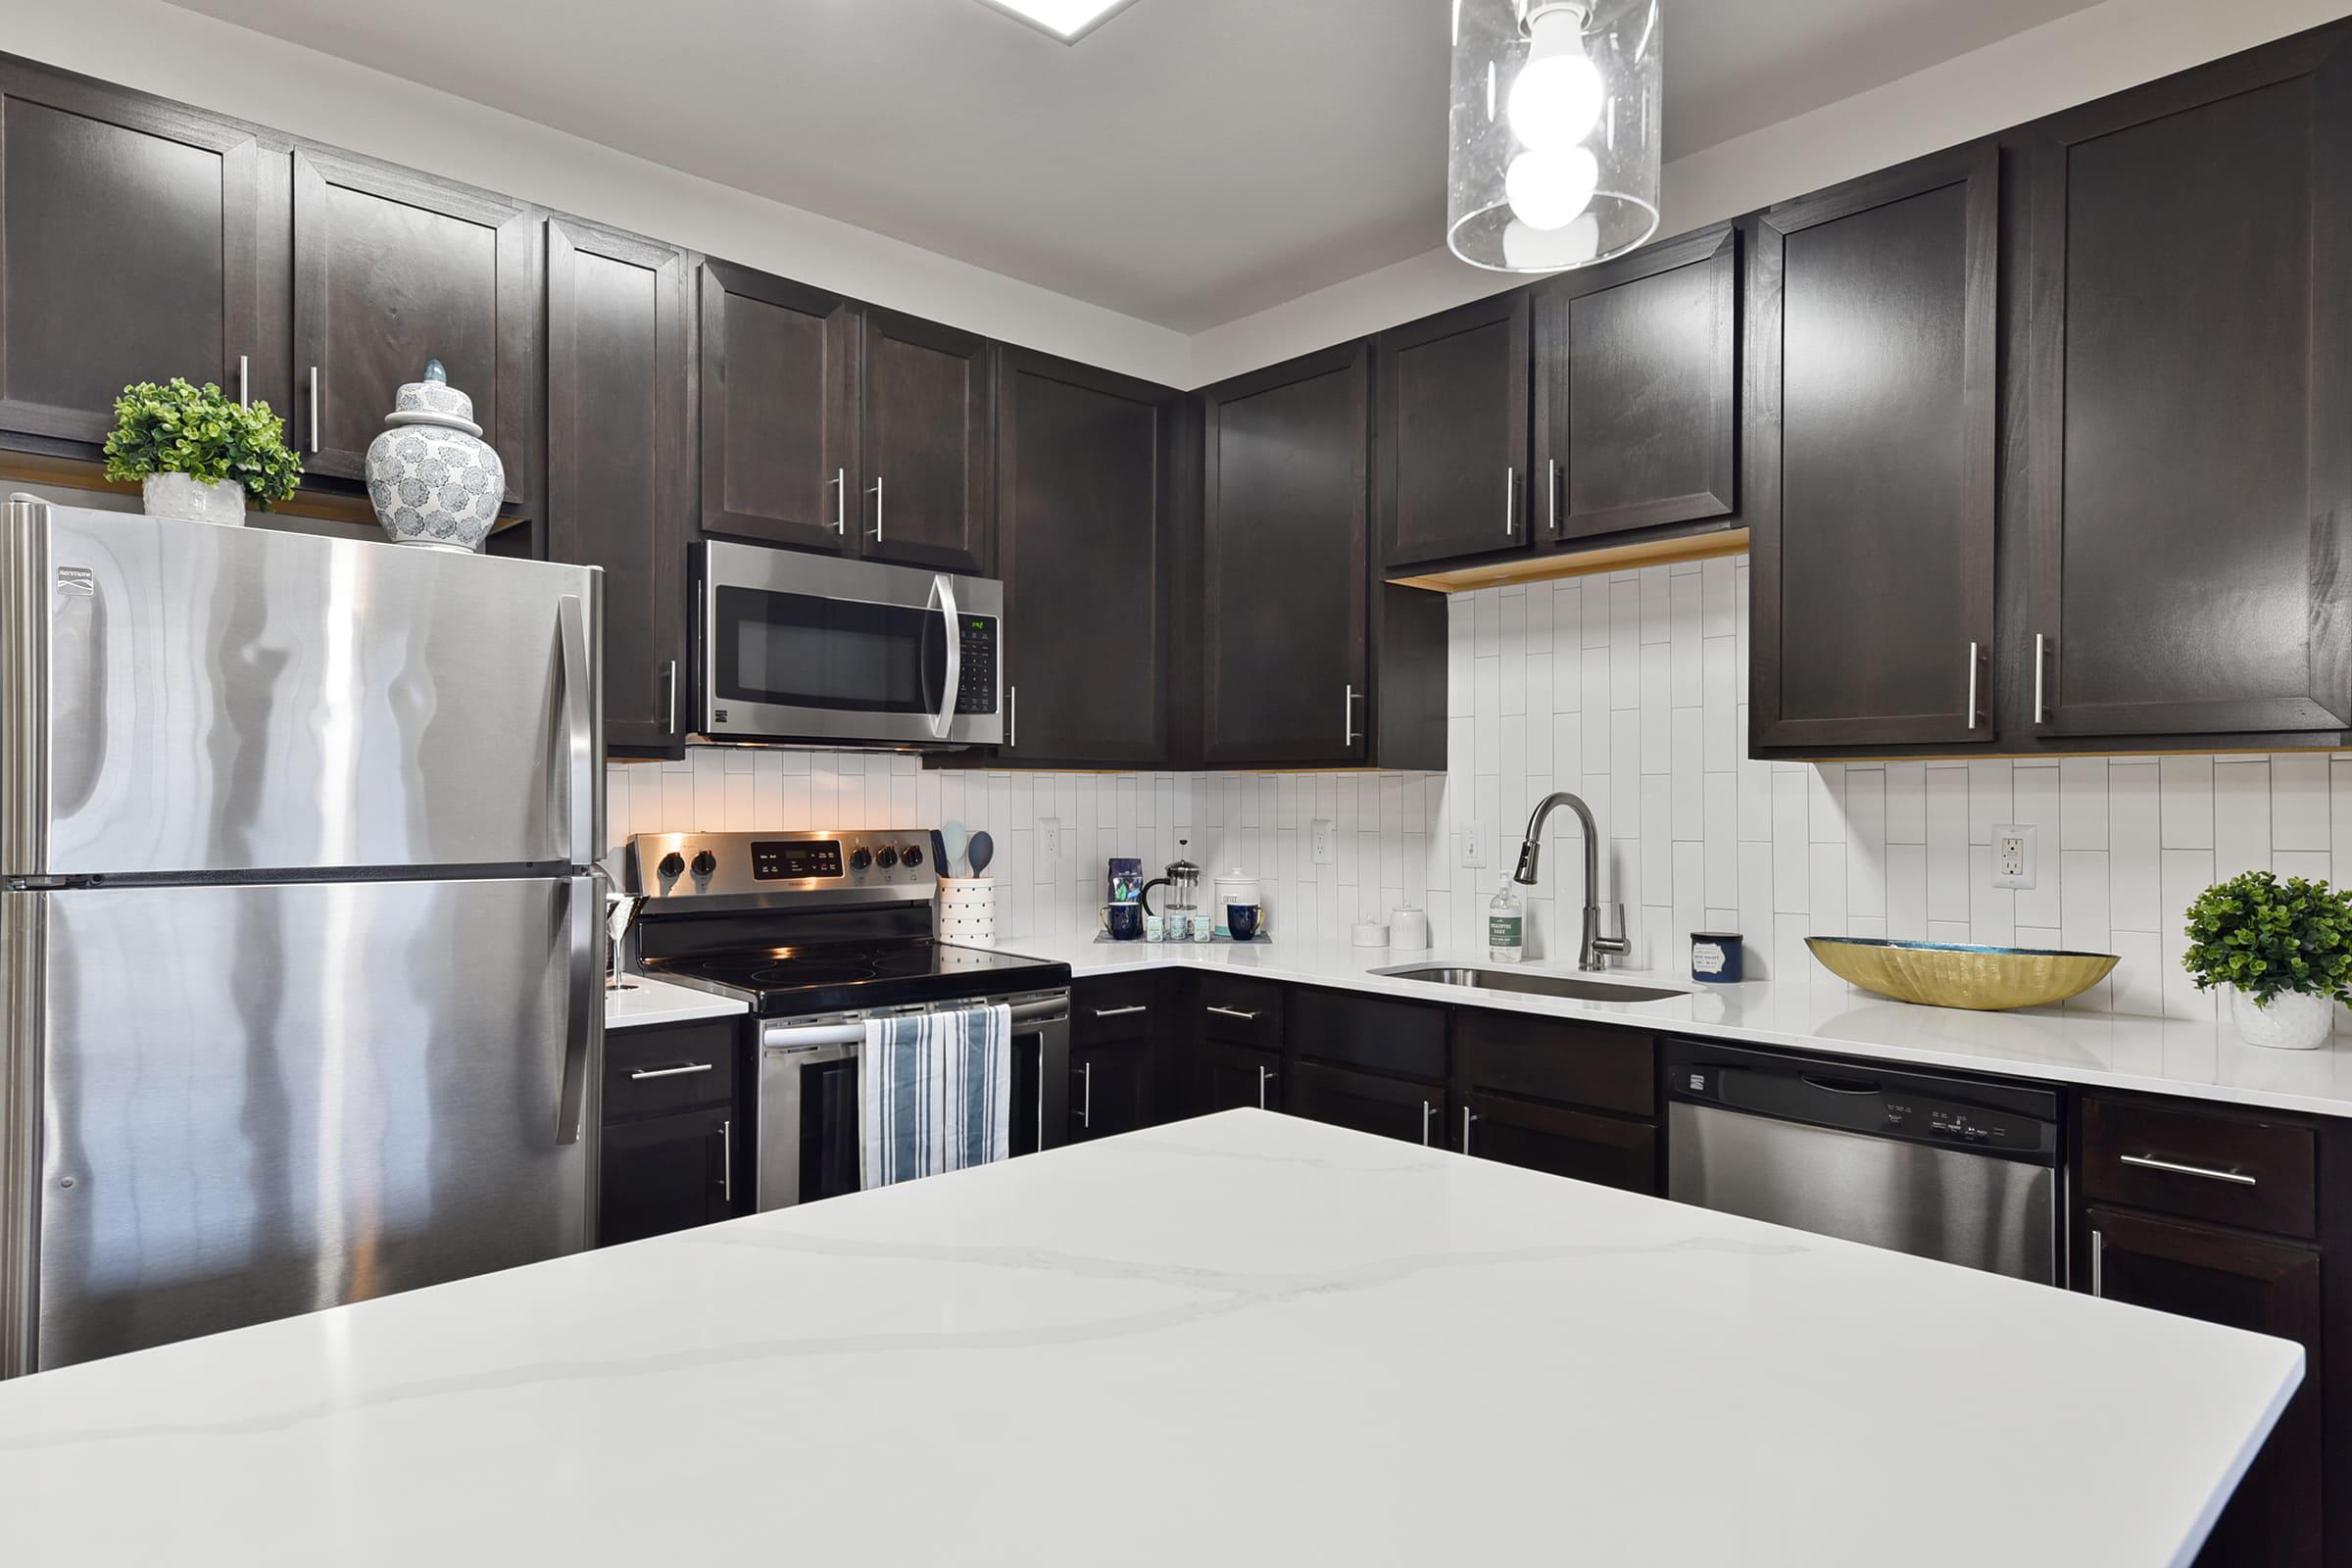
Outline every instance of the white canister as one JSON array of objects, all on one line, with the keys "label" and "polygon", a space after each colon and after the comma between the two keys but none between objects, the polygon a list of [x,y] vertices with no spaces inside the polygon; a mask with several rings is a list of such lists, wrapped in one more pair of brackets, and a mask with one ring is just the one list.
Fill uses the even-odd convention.
[{"label": "white canister", "polygon": [[938,883],[939,916],[939,940],[947,944],[991,949],[996,945],[996,887],[993,877],[941,878]]},{"label": "white canister", "polygon": [[1226,910],[1229,905],[1257,905],[1261,910],[1261,927],[1268,913],[1264,908],[1257,876],[1236,867],[1216,874],[1213,884],[1213,897],[1209,909],[1214,924],[1219,930],[1227,926]]},{"label": "white canister", "polygon": [[1391,933],[1389,946],[1395,951],[1426,951],[1431,945],[1429,920],[1425,912],[1409,904],[1392,911],[1389,922]]}]

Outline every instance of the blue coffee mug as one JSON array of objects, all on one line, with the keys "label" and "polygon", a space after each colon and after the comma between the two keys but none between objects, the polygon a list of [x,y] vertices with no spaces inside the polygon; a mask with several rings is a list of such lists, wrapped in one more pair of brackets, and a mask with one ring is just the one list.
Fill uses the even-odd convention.
[{"label": "blue coffee mug", "polygon": [[1115,903],[1106,906],[1106,927],[1113,940],[1122,941],[1136,940],[1142,936],[1144,928],[1142,906],[1137,903]]},{"label": "blue coffee mug", "polygon": [[1257,905],[1228,904],[1227,908],[1227,926],[1232,939],[1237,942],[1250,942],[1255,938],[1261,917],[1261,906]]}]

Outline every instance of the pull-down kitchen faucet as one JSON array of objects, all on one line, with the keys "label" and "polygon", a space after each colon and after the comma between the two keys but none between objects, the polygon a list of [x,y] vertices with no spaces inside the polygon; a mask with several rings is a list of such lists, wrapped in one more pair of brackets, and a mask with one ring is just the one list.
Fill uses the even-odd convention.
[{"label": "pull-down kitchen faucet", "polygon": [[1599,906],[1596,900],[1597,872],[1597,834],[1594,820],[1586,803],[1574,793],[1559,791],[1546,796],[1533,810],[1519,855],[1513,880],[1532,887],[1538,880],[1543,829],[1551,811],[1564,804],[1576,814],[1583,832],[1583,890],[1582,934],[1577,966],[1586,971],[1601,971],[1606,956],[1626,955],[1631,949],[1625,934],[1623,903],[1616,904],[1618,933],[1610,937],[1600,932]]}]

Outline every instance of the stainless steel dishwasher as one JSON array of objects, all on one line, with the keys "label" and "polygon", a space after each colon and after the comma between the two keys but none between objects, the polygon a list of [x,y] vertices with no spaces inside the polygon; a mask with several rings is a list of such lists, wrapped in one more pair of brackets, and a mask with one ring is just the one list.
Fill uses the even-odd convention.
[{"label": "stainless steel dishwasher", "polygon": [[1691,1204],[2043,1283],[2058,1282],[2060,1097],[2052,1091],[1983,1079],[1882,1070],[1874,1065],[1796,1056],[1678,1039],[1667,1043],[1669,1198]]}]

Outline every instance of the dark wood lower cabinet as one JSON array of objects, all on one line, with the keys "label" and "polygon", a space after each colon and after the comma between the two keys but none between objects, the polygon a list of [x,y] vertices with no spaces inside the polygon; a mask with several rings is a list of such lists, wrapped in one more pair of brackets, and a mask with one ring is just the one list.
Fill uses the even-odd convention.
[{"label": "dark wood lower cabinet", "polygon": [[1430,1145],[1441,1141],[1446,1104],[1446,1093],[1441,1085],[1387,1078],[1312,1062],[1297,1062],[1290,1065],[1284,1109],[1297,1116],[1412,1143]]},{"label": "dark wood lower cabinet", "polygon": [[1069,1142],[1076,1143],[1132,1131],[1160,1121],[1156,1059],[1150,1036],[1073,1048],[1070,1057]]},{"label": "dark wood lower cabinet", "polygon": [[730,1171],[734,1129],[734,1108],[717,1106],[608,1126],[603,1135],[598,1245],[614,1245],[730,1218],[736,1211]]},{"label": "dark wood lower cabinet", "polygon": [[2321,1253],[2309,1246],[2094,1206],[2084,1210],[2083,1266],[2077,1279],[2107,1298],[2299,1342],[2308,1356],[2305,1382],[2288,1406],[2196,1559],[2202,1568],[2303,1568],[2323,1562],[2323,1332]]},{"label": "dark wood lower cabinet", "polygon": [[1246,1107],[1279,1110],[1284,1108],[1284,1062],[1277,1054],[1211,1040],[1198,1040],[1193,1044],[1192,1103],[1196,1115]]},{"label": "dark wood lower cabinet", "polygon": [[1459,1097],[1450,1143],[1458,1152],[1549,1174],[1653,1196],[1659,1194],[1659,1131],[1654,1125],[1493,1094],[1471,1093]]}]

